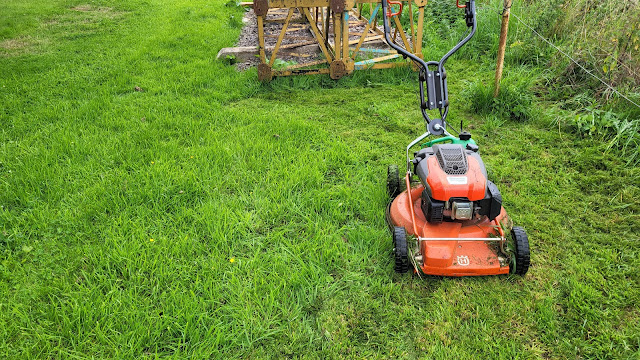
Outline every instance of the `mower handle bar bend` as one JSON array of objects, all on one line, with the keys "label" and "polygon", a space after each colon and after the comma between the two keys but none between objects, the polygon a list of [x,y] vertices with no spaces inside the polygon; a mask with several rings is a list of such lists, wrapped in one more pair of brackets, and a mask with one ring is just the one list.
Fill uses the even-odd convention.
[{"label": "mower handle bar bend", "polygon": [[[388,17],[392,15],[397,15],[389,13],[389,6],[390,0],[381,0],[383,11],[383,20],[385,40],[395,50],[402,55],[409,58],[417,64],[420,68],[420,93],[421,109],[423,117],[428,125],[431,119],[427,113],[425,107],[424,82],[428,73],[429,66],[437,66],[439,74],[446,74],[444,66],[447,60],[473,37],[477,28],[477,22],[475,12],[475,0],[469,0],[467,4],[463,6],[459,6],[459,0],[456,0],[456,6],[462,8],[469,7],[469,11],[472,17],[471,30],[465,37],[438,61],[425,61],[407,50],[398,45],[391,39],[390,32],[390,26]],[[440,110],[442,121],[445,128],[447,124],[445,120],[448,113],[448,100],[444,105],[444,113]],[[447,86],[446,77],[444,77],[443,84],[443,92],[447,93]],[[422,41],[422,39],[414,39],[414,41]]]}]

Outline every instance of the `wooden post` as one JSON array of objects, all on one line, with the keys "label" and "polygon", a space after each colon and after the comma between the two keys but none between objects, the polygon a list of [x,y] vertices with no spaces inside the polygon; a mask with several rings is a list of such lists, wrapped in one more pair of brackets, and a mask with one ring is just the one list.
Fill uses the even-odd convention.
[{"label": "wooden post", "polygon": [[508,30],[508,26],[510,13],[510,8],[513,0],[504,0],[504,9],[502,17],[501,31],[500,35],[498,52],[496,72],[495,79],[495,86],[494,97],[498,96],[500,88],[500,82],[502,75],[505,50]]}]

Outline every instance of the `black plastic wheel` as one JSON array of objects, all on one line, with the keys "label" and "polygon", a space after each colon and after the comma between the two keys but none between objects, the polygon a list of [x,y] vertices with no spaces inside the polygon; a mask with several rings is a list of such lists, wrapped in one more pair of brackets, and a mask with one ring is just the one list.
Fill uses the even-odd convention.
[{"label": "black plastic wheel", "polygon": [[394,227],[393,232],[394,255],[395,261],[394,270],[398,273],[406,273],[409,269],[408,253],[408,249],[406,231],[403,227]]},{"label": "black plastic wheel", "polygon": [[515,246],[515,268],[512,272],[516,274],[524,276],[527,272],[530,266],[530,251],[528,237],[525,231],[522,227],[514,226],[512,229],[511,234],[513,238]]},{"label": "black plastic wheel", "polygon": [[393,164],[388,166],[387,177],[387,192],[389,196],[393,199],[401,192],[401,188],[399,176],[399,170],[397,165]]}]

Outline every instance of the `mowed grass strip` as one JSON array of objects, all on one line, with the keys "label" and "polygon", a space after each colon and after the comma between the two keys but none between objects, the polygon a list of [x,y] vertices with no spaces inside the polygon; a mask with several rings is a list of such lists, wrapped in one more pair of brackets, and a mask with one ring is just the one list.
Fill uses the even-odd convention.
[{"label": "mowed grass strip", "polygon": [[639,297],[640,171],[604,145],[565,133],[544,110],[535,122],[519,123],[471,114],[462,93],[466,80],[490,83],[492,69],[454,58],[449,65],[452,119],[465,119],[481,148],[484,159],[514,221],[527,229],[532,246],[532,268],[525,278],[511,276],[456,279],[394,275],[390,235],[384,222],[386,165],[403,163],[403,147],[423,130],[416,99],[415,73],[405,70],[361,73],[335,82],[324,77],[278,79],[267,85],[257,83],[255,69],[244,73],[215,60],[215,53],[236,40],[243,10],[222,1],[147,1],[4,1],[0,24],[0,352],[3,358],[325,358],[637,358],[640,344]]}]

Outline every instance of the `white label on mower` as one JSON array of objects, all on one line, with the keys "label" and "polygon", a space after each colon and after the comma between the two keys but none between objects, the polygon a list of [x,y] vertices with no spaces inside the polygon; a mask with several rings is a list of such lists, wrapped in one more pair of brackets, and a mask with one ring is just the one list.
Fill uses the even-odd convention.
[{"label": "white label on mower", "polygon": [[448,176],[447,179],[449,183],[449,184],[456,185],[466,185],[468,180],[466,176],[458,177]]},{"label": "white label on mower", "polygon": [[457,264],[461,266],[466,266],[470,265],[470,261],[468,256],[457,256]]}]

